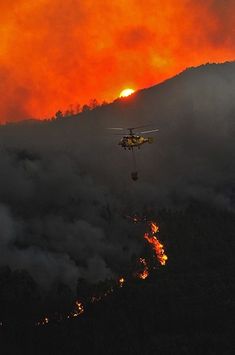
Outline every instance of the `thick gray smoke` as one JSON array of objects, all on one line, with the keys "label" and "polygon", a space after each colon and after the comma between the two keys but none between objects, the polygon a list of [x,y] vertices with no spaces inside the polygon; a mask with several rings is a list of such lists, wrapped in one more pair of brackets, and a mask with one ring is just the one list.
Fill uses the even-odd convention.
[{"label": "thick gray smoke", "polygon": [[[142,248],[142,230],[122,217],[127,214],[144,213],[164,207],[183,206],[193,200],[214,204],[223,208],[234,209],[235,149],[235,126],[234,122],[235,108],[235,62],[218,65],[208,65],[186,71],[180,75],[162,84],[139,92],[127,99],[119,100],[110,105],[98,108],[93,111],[82,114],[75,118],[39,123],[30,122],[0,127],[1,150],[0,155],[0,242],[1,248],[0,263],[15,269],[27,269],[40,284],[47,287],[57,282],[63,282],[73,287],[80,276],[94,282],[117,275]],[[129,173],[133,170],[131,153],[123,150],[117,145],[119,138],[105,128],[110,127],[131,127],[150,123],[153,128],[160,129],[153,144],[144,146],[136,154],[140,180],[133,182]]]}]

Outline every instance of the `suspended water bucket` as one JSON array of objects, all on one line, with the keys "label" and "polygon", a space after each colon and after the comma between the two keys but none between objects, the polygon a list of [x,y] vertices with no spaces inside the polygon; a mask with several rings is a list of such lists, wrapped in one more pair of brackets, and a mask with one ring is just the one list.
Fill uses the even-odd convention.
[{"label": "suspended water bucket", "polygon": [[132,172],[131,175],[132,180],[134,181],[138,180],[138,172]]}]

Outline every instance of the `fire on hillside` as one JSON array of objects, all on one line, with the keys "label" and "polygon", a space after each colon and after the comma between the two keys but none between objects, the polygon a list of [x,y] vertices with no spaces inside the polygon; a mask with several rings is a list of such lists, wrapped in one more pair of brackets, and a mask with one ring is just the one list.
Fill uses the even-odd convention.
[{"label": "fire on hillside", "polygon": [[[133,223],[146,222],[148,230],[144,234],[144,239],[148,242],[152,249],[155,261],[159,262],[161,266],[165,265],[168,258],[165,253],[163,244],[158,240],[157,235],[159,232],[159,227],[155,222],[151,221],[147,221],[147,219],[136,216],[132,217],[128,216]],[[94,294],[91,298],[86,300],[86,304],[99,302],[103,300],[108,296],[113,293],[116,289],[124,287],[128,279],[122,275],[118,279],[115,284],[108,288],[101,294]],[[147,279],[150,273],[153,268],[150,263],[146,257],[140,257],[138,261],[141,271],[136,272],[135,269],[133,273],[133,278],[137,278],[143,280]],[[74,310],[68,314],[64,317],[52,317],[50,321],[61,321],[67,319],[74,318],[82,315],[85,311],[85,304],[78,299],[75,303]],[[45,316],[44,318],[36,323],[37,326],[47,325],[49,322],[49,316]]]}]

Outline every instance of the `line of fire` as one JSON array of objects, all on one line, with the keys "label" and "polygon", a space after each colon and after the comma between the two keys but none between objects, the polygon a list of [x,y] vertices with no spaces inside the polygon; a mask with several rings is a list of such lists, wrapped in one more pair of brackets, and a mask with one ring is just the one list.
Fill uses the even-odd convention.
[{"label": "line of fire", "polygon": [[[147,230],[144,234],[143,239],[148,243],[147,245],[151,247],[153,261],[146,257],[138,257],[136,269],[132,273],[132,279],[146,280],[149,276],[152,270],[156,269],[156,265],[164,266],[167,262],[168,258],[165,252],[163,244],[159,240],[157,236],[159,232],[159,227],[156,223],[152,221],[148,221],[146,217],[132,216],[125,216],[129,219],[134,223],[145,223],[147,226]],[[129,277],[122,275],[116,280],[113,280],[112,285],[108,287],[104,290],[98,293],[94,292],[90,297],[90,295],[81,300],[76,300],[74,305],[74,309],[69,313],[65,315],[59,314],[57,313],[53,315],[47,315],[34,324],[37,326],[43,326],[47,325],[51,322],[59,322],[78,317],[82,315],[85,311],[86,307],[90,304],[94,304],[103,300],[107,297],[115,292],[115,290],[120,289],[131,279]],[[4,322],[0,322],[0,327],[4,326]]]},{"label": "line of fire", "polygon": [[[147,221],[146,217],[141,218],[137,216],[126,216],[134,223],[140,223],[144,222],[147,226],[147,230],[144,234],[144,239],[148,244],[151,248],[154,263],[149,260],[151,259],[144,257],[140,257],[137,261],[137,270],[132,271],[132,278],[136,278],[142,280],[146,280],[150,274],[152,270],[156,268],[156,265],[161,264],[159,265],[163,266],[167,263],[168,258],[165,252],[163,244],[159,240],[157,236],[159,232],[159,227],[155,222],[151,221]],[[100,293],[95,293],[90,296],[84,297],[84,299],[76,301],[74,307],[73,311],[68,314],[63,316],[56,314],[50,317],[46,316],[44,317],[36,323],[36,326],[42,326],[46,325],[50,322],[59,322],[64,320],[78,317],[82,315],[85,311],[86,307],[90,304],[94,304],[103,300],[107,297],[115,292],[115,290],[122,288],[128,281],[128,277],[121,275],[117,280],[112,283],[112,285]]]}]

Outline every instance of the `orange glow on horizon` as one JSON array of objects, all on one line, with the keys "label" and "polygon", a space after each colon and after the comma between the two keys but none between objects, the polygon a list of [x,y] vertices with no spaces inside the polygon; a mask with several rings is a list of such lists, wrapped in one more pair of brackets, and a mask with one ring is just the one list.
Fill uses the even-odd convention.
[{"label": "orange glow on horizon", "polygon": [[235,56],[233,15],[235,11],[235,2],[231,0],[224,1],[212,0],[203,1],[185,0],[180,1],[174,0],[151,0],[144,2],[132,0],[128,3],[116,0],[89,1],[31,0],[16,0],[9,3],[4,0],[0,0],[0,33],[1,37],[0,50],[0,93],[1,97],[0,122],[20,120],[30,118],[42,118],[51,117],[59,109],[64,111],[72,106],[76,111],[76,105],[88,103],[90,99],[96,98],[98,102],[115,100],[120,87],[131,85],[139,89],[156,84],[191,66],[195,66],[208,62],[221,62],[234,60]]}]

